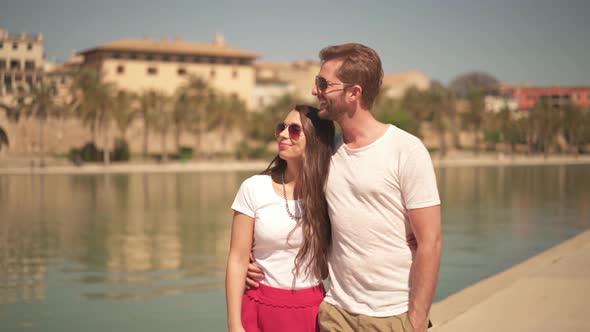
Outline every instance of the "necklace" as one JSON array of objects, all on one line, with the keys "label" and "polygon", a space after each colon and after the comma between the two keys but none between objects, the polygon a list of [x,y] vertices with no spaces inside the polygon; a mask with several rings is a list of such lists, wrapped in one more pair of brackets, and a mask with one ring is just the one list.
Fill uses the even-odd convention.
[{"label": "necklace", "polygon": [[[291,212],[289,208],[288,203],[286,191],[285,180],[285,174],[283,171],[282,176],[282,184],[283,194],[285,201],[285,205],[286,211],[289,217],[294,220],[298,220],[302,217],[300,216],[298,216]],[[296,211],[298,206],[298,201],[297,199],[296,206]]]}]

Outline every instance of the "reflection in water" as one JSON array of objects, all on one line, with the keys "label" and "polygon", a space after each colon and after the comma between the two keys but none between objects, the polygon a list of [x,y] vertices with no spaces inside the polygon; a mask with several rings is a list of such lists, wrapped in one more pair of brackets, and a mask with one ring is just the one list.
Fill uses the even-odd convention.
[{"label": "reflection in water", "polygon": [[160,174],[56,176],[0,176],[1,253],[0,262],[0,303],[43,300],[45,296],[48,261],[53,258],[66,259],[71,264],[61,269],[70,282],[102,285],[101,291],[84,294],[88,298],[110,298],[141,299],[160,295],[185,293],[201,289],[221,286],[229,238],[228,229],[231,218],[230,204],[236,189],[244,177],[237,173],[209,173],[205,174]]},{"label": "reflection in water", "polygon": [[[96,305],[106,303],[100,315],[113,316],[121,308],[115,305],[129,300],[167,307],[166,296],[175,295],[173,302],[179,303],[187,295],[216,294],[175,309],[189,318],[196,312],[201,312],[200,321],[215,320],[212,326],[225,326],[221,292],[228,248],[231,219],[230,205],[241,181],[251,174],[226,172],[222,173],[65,175],[0,176],[0,304],[39,304],[40,316],[26,317],[22,320],[44,321],[61,306],[71,311],[84,300]],[[590,227],[590,166],[474,167],[442,168],[436,169],[443,206],[443,257],[437,300],[470,284],[517,263]],[[32,312],[27,307],[17,313]],[[218,307],[210,308],[210,302],[217,303]],[[221,314],[212,317],[213,310]],[[59,325],[52,330],[64,330]],[[152,326],[141,326],[145,330]]]}]

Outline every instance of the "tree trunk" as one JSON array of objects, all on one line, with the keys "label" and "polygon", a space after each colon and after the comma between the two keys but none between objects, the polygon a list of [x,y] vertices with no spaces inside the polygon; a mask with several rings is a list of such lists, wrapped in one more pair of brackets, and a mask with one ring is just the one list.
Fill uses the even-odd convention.
[{"label": "tree trunk", "polygon": [[162,157],[162,162],[167,162],[168,160],[168,156],[166,146],[166,136],[167,132],[163,131],[161,134],[161,145],[162,149],[161,153]]},{"label": "tree trunk", "polygon": [[180,149],[180,143],[181,129],[179,124],[178,124],[176,125],[175,126],[175,133],[174,131],[175,139],[175,146],[177,153]]},{"label": "tree trunk", "polygon": [[45,118],[41,118],[39,121],[39,143],[40,163],[40,167],[43,168],[46,166],[45,161],[45,155],[44,134],[44,127],[46,120]]},{"label": "tree trunk", "polygon": [[440,156],[443,160],[445,158],[447,153],[447,149],[445,137],[445,130],[441,128],[439,130],[439,140]]},{"label": "tree trunk", "polygon": [[474,151],[476,156],[478,156],[480,151],[479,150],[480,142],[479,135],[479,131],[476,127],[476,129],[474,129]]},{"label": "tree trunk", "polygon": [[109,139],[109,125],[108,121],[105,121],[103,125],[103,160],[105,165],[109,165],[110,163]]},{"label": "tree trunk", "polygon": [[144,112],[143,116],[144,120],[143,127],[144,125],[143,132],[143,145],[142,150],[143,158],[146,159],[147,159],[148,153],[148,133],[149,135],[148,125],[147,114]]}]

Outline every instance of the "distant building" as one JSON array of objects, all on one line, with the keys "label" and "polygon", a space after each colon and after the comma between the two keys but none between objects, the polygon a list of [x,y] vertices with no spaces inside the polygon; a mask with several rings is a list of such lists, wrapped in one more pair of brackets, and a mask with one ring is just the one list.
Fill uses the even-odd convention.
[{"label": "distant building", "polygon": [[19,86],[25,88],[35,82],[40,81],[43,71],[44,55],[43,38],[41,34],[37,34],[33,35],[24,33],[17,35],[12,35],[6,30],[0,28],[0,102],[10,103]]},{"label": "distant building", "polygon": [[560,107],[570,103],[582,107],[590,107],[590,86],[574,86],[566,87],[560,86],[538,87],[534,87],[522,85],[516,85],[502,84],[500,87],[500,95],[514,99],[519,110],[528,110],[533,108],[542,102],[544,102],[554,107]]},{"label": "distant building", "polygon": [[227,46],[222,35],[218,34],[214,43],[190,43],[178,38],[173,40],[163,39],[159,40],[145,39],[122,39],[79,52],[84,57],[83,66],[99,66],[104,73],[106,80],[117,84],[119,88],[137,92],[148,89],[156,89],[171,94],[191,75],[199,76],[220,92],[237,97],[243,100],[250,109],[253,105],[252,97],[254,92],[255,76],[253,61],[259,56],[255,53],[233,48]]},{"label": "distant building", "polygon": [[302,102],[313,102],[315,99],[311,93],[312,88],[314,87],[315,77],[318,73],[320,69],[320,63],[317,61],[308,60],[286,63],[269,63],[261,62],[255,64],[256,74],[256,80],[255,105],[259,108],[267,106],[284,94],[292,94]]},{"label": "distant building", "polygon": [[383,87],[385,90],[385,96],[396,99],[402,98],[407,90],[414,87],[420,90],[427,90],[430,86],[430,80],[423,73],[418,70],[414,70],[399,73],[385,74],[383,78]]},{"label": "distant building", "polygon": [[507,109],[511,111],[518,111],[518,105],[516,101],[512,97],[508,96],[497,96],[489,95],[484,97],[485,110],[489,112],[496,113],[500,112],[504,109]]}]

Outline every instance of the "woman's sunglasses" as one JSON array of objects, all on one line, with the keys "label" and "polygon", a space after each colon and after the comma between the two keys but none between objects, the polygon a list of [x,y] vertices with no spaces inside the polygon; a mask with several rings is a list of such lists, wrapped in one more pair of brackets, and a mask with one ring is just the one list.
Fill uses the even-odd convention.
[{"label": "woman's sunglasses", "polygon": [[333,82],[329,82],[324,78],[320,76],[316,76],[315,79],[315,85],[318,90],[322,93],[325,93],[329,86],[337,85],[341,85],[345,87],[349,86],[353,86],[354,84],[347,83]]},{"label": "woman's sunglasses", "polygon": [[275,132],[275,136],[278,137],[287,127],[290,139],[297,140],[300,138],[302,132],[302,128],[300,125],[296,124],[292,124],[288,125],[284,123],[279,123],[276,125]]}]

